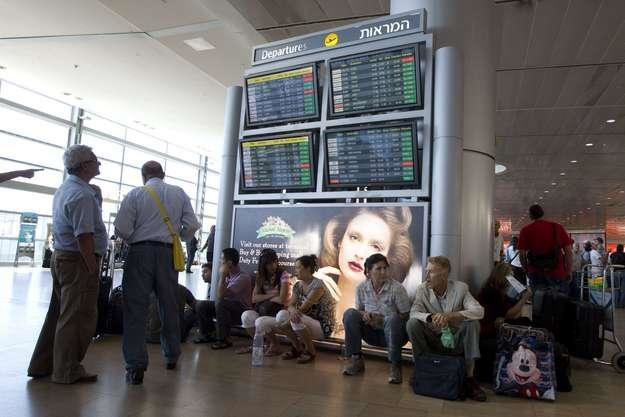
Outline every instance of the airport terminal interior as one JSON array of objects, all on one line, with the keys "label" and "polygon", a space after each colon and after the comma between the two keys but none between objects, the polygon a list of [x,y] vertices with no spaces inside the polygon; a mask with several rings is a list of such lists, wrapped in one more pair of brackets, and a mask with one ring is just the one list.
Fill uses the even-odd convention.
[{"label": "airport terminal interior", "polygon": [[[608,417],[624,415],[625,401],[625,274],[613,262],[625,241],[625,0],[9,0],[0,2],[0,173],[34,169],[30,175],[13,176],[0,184],[0,416],[412,416]],[[144,186],[145,162],[157,161],[165,172],[164,182],[185,192],[197,220],[196,242],[182,241],[189,264],[176,276],[197,300],[219,299],[220,252],[229,246],[239,250],[241,271],[257,277],[262,249],[273,249],[281,266],[294,275],[299,256],[316,253],[321,267],[317,273],[336,302],[336,324],[331,335],[316,341],[317,354],[310,363],[297,364],[271,355],[256,355],[235,353],[257,341],[233,322],[233,348],[218,350],[194,341],[202,335],[197,323],[193,324],[174,369],[167,369],[159,343],[148,343],[149,365],[141,385],[127,383],[121,331],[111,331],[112,303],[97,306],[100,318],[82,364],[98,381],[62,384],[26,375],[54,291],[50,265],[56,262],[53,196],[71,174],[62,155],[79,144],[91,147],[100,171],[89,183],[99,187],[102,219],[109,245],[99,267],[100,293],[113,294],[121,286],[133,242],[114,237],[121,204],[133,189]],[[384,347],[364,348],[366,371],[356,376],[342,375],[349,360],[341,318],[344,310],[354,306],[355,282],[365,281],[364,259],[377,251],[387,255],[390,270],[412,302],[424,280],[428,256],[445,255],[451,260],[450,278],[467,283],[475,297],[497,263],[510,265],[510,287],[533,266],[512,243],[533,220],[527,208],[540,204],[545,219],[562,225],[571,241],[559,260],[573,259],[567,303],[600,310],[601,354],[580,353],[595,340],[568,346],[571,392],[544,390],[542,379],[520,396],[502,389],[505,354],[493,378],[479,379],[488,401],[452,400],[415,394],[411,344],[403,346],[401,384],[388,383],[389,368]],[[372,246],[348,259],[346,248],[368,235]],[[532,317],[538,301],[525,298],[521,315]],[[583,321],[566,314],[556,320],[583,328]],[[204,282],[202,264],[212,262],[211,284]],[[537,369],[556,355],[551,351],[533,362]],[[287,353],[290,344],[282,337],[278,350]]]}]

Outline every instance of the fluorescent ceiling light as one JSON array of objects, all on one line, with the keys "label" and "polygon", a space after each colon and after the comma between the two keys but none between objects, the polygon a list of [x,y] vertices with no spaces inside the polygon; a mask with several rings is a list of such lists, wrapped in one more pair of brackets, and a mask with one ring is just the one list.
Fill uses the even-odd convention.
[{"label": "fluorescent ceiling light", "polygon": [[495,164],[495,174],[500,174],[506,171],[507,169],[507,167],[501,164]]},{"label": "fluorescent ceiling light", "polygon": [[561,172],[560,175],[563,176],[565,175],[565,172]]},{"label": "fluorescent ceiling light", "polygon": [[569,162],[573,163],[577,163],[579,161],[575,160],[572,160]]},{"label": "fluorescent ceiling light", "polygon": [[590,143],[586,143],[585,145],[586,147],[590,147],[594,146],[594,144],[589,142]]},{"label": "fluorescent ceiling light", "polygon": [[183,42],[196,51],[200,52],[203,51],[215,49],[215,46],[210,43],[205,39],[201,37],[197,38],[196,38],[185,40]]},{"label": "fluorescent ceiling light", "polygon": [[610,119],[606,120],[606,123],[615,123],[616,120],[614,119]]}]

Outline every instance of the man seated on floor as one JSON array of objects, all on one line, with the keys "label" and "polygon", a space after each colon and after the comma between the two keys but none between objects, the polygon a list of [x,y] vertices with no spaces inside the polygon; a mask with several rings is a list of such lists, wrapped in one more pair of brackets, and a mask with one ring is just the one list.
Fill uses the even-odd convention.
[{"label": "man seated on floor", "polygon": [[[479,344],[479,320],[484,316],[484,309],[469,292],[468,285],[458,281],[448,280],[451,267],[448,259],[443,256],[428,257],[426,272],[426,281],[418,287],[412,307],[406,329],[411,342],[415,361],[419,356],[427,353],[456,355],[463,354],[465,358],[467,377],[465,390],[468,397],[477,401],[486,401],[486,395],[473,376],[475,360],[480,357]],[[442,330],[447,327],[451,328],[455,341],[455,348],[449,349],[443,346],[441,339]],[[419,378],[418,374],[413,378]]]},{"label": "man seated on floor", "polygon": [[388,347],[388,358],[391,363],[388,383],[397,384],[402,383],[401,351],[402,347],[407,341],[405,330],[405,324],[411,305],[409,298],[403,285],[388,275],[388,261],[384,255],[377,253],[366,259],[364,269],[367,279],[357,286],[355,308],[348,309],[343,316],[345,335],[346,354],[350,357],[343,371],[343,375],[355,375],[364,371],[364,362],[361,351],[362,339],[373,346]]},{"label": "man seated on floor", "polygon": [[203,263],[201,269],[201,276],[204,283],[208,284],[208,291],[210,291],[212,276],[212,263]]},{"label": "man seated on floor", "polygon": [[251,308],[251,295],[252,291],[251,278],[247,273],[241,271],[239,265],[239,252],[233,248],[227,248],[222,251],[220,262],[217,301],[207,300],[196,302],[196,310],[200,330],[200,334],[194,342],[199,343],[207,343],[213,341],[211,335],[215,329],[213,318],[217,320],[216,341],[212,346],[213,349],[222,349],[230,347],[232,343],[229,339],[231,325],[241,324],[241,316],[243,312]]},{"label": "man seated on floor", "polygon": [[[185,342],[191,329],[196,324],[196,315],[195,311],[196,299],[188,288],[178,283],[177,299],[181,336],[181,342]],[[150,304],[148,308],[148,316],[146,328],[146,343],[161,343],[161,326],[160,313],[158,305],[158,301],[155,293],[151,293],[150,298]]]}]

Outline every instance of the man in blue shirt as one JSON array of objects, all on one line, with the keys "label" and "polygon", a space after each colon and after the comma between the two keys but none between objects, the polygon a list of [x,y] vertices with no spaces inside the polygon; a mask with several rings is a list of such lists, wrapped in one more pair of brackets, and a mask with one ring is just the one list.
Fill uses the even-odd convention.
[{"label": "man in blue shirt", "polygon": [[34,378],[44,377],[50,375],[53,382],[67,384],[78,382],[96,382],[97,375],[87,373],[81,364],[95,330],[97,318],[97,301],[99,286],[99,263],[107,248],[107,236],[101,213],[101,203],[97,198],[99,188],[88,184],[99,172],[100,163],[90,147],[82,145],[72,145],[63,155],[64,165],[69,175],[53,196],[53,222],[54,251],[51,264],[51,272],[53,280],[53,290],[49,309],[29,366],[28,375]]}]

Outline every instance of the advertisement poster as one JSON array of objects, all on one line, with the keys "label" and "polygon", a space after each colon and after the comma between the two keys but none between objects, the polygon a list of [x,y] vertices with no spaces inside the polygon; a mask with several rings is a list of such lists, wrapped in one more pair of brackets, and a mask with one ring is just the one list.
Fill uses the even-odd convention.
[{"label": "advertisement poster", "polygon": [[240,251],[240,267],[251,275],[256,273],[259,255],[264,248],[271,248],[276,251],[280,264],[292,274],[297,257],[314,253],[319,259],[320,270],[314,276],[321,277],[337,298],[336,319],[340,324],[344,310],[354,306],[356,286],[365,280],[364,263],[367,257],[375,253],[383,253],[390,262],[389,274],[392,279],[402,282],[411,297],[415,294],[417,286],[421,283],[425,253],[427,206],[417,203],[391,204],[347,205],[342,204],[310,205],[235,206],[232,245]]}]

